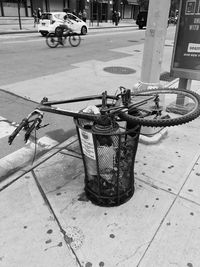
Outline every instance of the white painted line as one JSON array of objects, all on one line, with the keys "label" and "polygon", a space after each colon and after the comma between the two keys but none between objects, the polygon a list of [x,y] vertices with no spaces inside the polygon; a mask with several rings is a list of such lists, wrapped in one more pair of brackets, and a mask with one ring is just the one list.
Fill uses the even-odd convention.
[{"label": "white painted line", "polygon": [[4,119],[6,118],[0,117],[0,138],[3,138],[10,135],[15,129],[17,127],[12,126],[9,122],[3,121],[7,119]]}]

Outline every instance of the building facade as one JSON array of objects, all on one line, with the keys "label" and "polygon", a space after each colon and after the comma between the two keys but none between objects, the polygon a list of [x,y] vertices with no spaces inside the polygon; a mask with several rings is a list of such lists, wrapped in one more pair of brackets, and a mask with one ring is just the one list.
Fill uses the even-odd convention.
[{"label": "building facade", "polygon": [[136,0],[0,0],[0,16],[5,17],[11,17],[18,16],[18,12],[20,9],[20,15],[26,17],[32,17],[33,11],[34,9],[41,8],[43,12],[50,11],[61,11],[65,10],[70,12],[74,12],[78,14],[80,10],[81,12],[85,9],[87,13],[88,20],[93,21],[107,21],[112,19],[112,15],[113,11],[120,11],[121,17],[123,19],[135,19],[139,11],[139,6]]}]

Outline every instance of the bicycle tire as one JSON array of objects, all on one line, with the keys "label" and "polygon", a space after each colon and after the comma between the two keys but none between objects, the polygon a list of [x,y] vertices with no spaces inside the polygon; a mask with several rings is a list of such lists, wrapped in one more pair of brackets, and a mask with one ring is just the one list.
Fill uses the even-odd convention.
[{"label": "bicycle tire", "polygon": [[81,38],[80,35],[70,35],[69,38],[69,42],[72,47],[75,47],[79,46],[80,42],[81,42]]},{"label": "bicycle tire", "polygon": [[184,124],[193,120],[199,116],[200,114],[200,96],[196,93],[195,92],[182,89],[172,88],[166,88],[164,89],[151,89],[146,91],[142,91],[135,94],[131,94],[133,98],[139,96],[149,96],[157,94],[166,95],[171,95],[187,97],[191,100],[193,101],[193,105],[192,109],[185,114],[180,114],[180,116],[175,118],[167,117],[169,118],[163,119],[162,117],[158,118],[152,118],[135,116],[130,114],[128,114],[122,111],[120,111],[119,115],[118,115],[120,119],[127,121],[131,123],[136,124],[143,126],[156,127],[166,127],[179,125]]},{"label": "bicycle tire", "polygon": [[56,48],[58,46],[59,42],[57,35],[56,37],[54,33],[50,33],[46,38],[46,44],[51,48]]}]

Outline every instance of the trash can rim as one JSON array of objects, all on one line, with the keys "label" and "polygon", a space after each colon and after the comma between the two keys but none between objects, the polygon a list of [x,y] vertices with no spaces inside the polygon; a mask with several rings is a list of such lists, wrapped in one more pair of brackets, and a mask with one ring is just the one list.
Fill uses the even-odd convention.
[{"label": "trash can rim", "polygon": [[[91,125],[91,129],[87,129],[82,126],[79,122],[79,118],[74,118],[74,122],[77,127],[87,132],[89,132],[93,134],[99,135],[103,134],[104,135],[122,135],[126,134],[139,133],[140,131],[140,125],[134,125],[132,129],[126,130],[126,128],[121,126],[119,126],[119,130],[122,130],[117,132],[111,133],[113,132],[109,133],[99,133],[93,130]],[[92,122],[90,121],[88,120],[88,122]]]}]

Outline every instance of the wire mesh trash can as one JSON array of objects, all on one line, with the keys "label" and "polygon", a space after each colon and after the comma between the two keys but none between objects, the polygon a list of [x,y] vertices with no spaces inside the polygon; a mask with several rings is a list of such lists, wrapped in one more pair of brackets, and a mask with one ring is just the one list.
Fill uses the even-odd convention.
[{"label": "wire mesh trash can", "polygon": [[93,124],[93,122],[81,119],[74,119],[76,126],[81,150],[85,172],[85,191],[87,198],[97,205],[102,206],[106,206],[108,207],[121,205],[131,198],[134,193],[134,163],[139,139],[140,129],[139,125],[134,126],[131,130],[120,126],[116,122],[113,124],[108,126],[104,126]]}]

